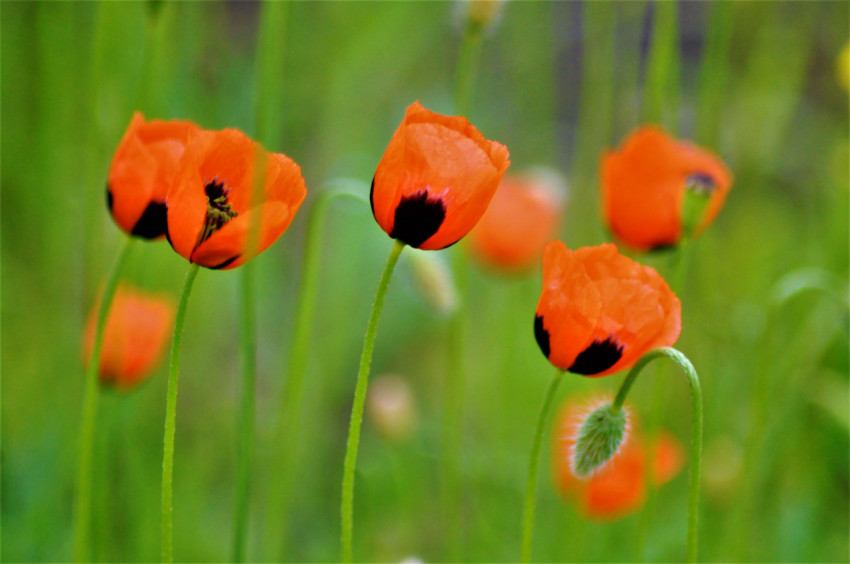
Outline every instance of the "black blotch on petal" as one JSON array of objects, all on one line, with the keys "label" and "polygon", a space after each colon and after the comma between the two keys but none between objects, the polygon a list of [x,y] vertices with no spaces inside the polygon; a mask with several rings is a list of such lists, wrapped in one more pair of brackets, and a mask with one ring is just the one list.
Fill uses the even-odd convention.
[{"label": "black blotch on petal", "polygon": [[373,175],[372,183],[371,183],[369,199],[370,201],[370,205],[373,216],[375,215],[374,200],[374,193],[375,179]]},{"label": "black blotch on petal", "polygon": [[613,366],[622,357],[623,345],[619,344],[612,335],[603,341],[597,340],[593,342],[590,346],[579,354],[572,365],[567,370],[577,374],[586,375],[593,375],[604,371]]},{"label": "black blotch on petal", "polygon": [[445,219],[445,208],[443,202],[439,199],[430,199],[427,190],[418,192],[410,196],[403,197],[395,211],[393,229],[389,236],[411,246],[417,248],[437,232]]},{"label": "black blotch on petal", "polygon": [[239,259],[241,255],[237,255],[235,256],[230,258],[219,264],[214,266],[208,267],[209,268],[213,270],[217,270],[222,269],[228,266],[238,259]]},{"label": "black blotch on petal", "polygon": [[113,196],[111,192],[109,184],[107,182],[106,187],[106,198],[107,206],[111,214],[113,213]]},{"label": "black blotch on petal", "polygon": [[167,233],[167,209],[164,203],[151,201],[132,230],[133,235],[149,239],[156,238]]},{"label": "black blotch on petal", "polygon": [[541,350],[546,358],[548,359],[550,354],[550,334],[544,329],[543,322],[543,316],[536,314],[534,324],[534,330],[535,338]]},{"label": "black blotch on petal", "polygon": [[652,246],[649,250],[649,252],[656,253],[664,253],[668,251],[674,250],[678,247],[676,243],[665,242],[663,243],[659,243]]}]

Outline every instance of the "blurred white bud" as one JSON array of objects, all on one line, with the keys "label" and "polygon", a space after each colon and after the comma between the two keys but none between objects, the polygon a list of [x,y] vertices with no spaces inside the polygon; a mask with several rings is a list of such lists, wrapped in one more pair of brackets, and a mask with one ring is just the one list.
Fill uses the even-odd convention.
[{"label": "blurred white bud", "polygon": [[376,431],[383,436],[391,440],[402,441],[410,436],[415,426],[416,414],[412,392],[407,381],[400,377],[392,375],[384,375],[375,378],[369,389],[367,400],[367,414]]},{"label": "blurred white bud", "polygon": [[440,314],[449,315],[456,310],[458,303],[458,296],[452,275],[442,256],[437,253],[411,248],[407,256],[416,286],[429,304]]}]

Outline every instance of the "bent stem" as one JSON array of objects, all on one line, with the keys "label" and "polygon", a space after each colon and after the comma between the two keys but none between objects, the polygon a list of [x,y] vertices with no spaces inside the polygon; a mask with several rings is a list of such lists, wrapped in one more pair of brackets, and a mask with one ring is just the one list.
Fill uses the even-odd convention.
[{"label": "bent stem", "polygon": [[669,347],[664,347],[651,350],[640,358],[630,371],[621,386],[611,408],[614,413],[619,411],[630,389],[641,370],[651,361],[660,357],[667,357],[674,361],[686,375],[691,390],[692,400],[692,425],[691,458],[689,472],[689,486],[686,555],[687,562],[696,562],[697,550],[698,513],[703,431],[703,419],[702,396],[701,388],[697,374],[692,364],[685,355],[676,349]]},{"label": "bent stem", "polygon": [[379,282],[374,303],[367,327],[357,378],[344,463],[341,502],[341,558],[343,563],[350,563],[352,559],[353,499],[355,467],[369,374],[377,328],[385,296],[394,268],[405,245],[396,239],[389,255]]},{"label": "bent stem", "polygon": [[174,445],[179,369],[179,358],[184,324],[187,306],[193,283],[199,268],[198,264],[192,264],[187,272],[182,293],[177,308],[170,358],[163,445],[162,493],[161,502],[162,528],[161,551],[161,562],[169,563],[173,561],[172,521],[172,488]]},{"label": "bent stem", "polygon": [[287,508],[290,495],[297,441],[296,426],[300,408],[316,302],[321,253],[324,245],[322,236],[329,206],[336,198],[351,197],[365,204],[369,203],[359,194],[342,190],[327,190],[320,193],[313,204],[308,220],[302,268],[295,314],[293,333],[287,365],[286,378],[280,401],[276,430],[274,435],[277,455],[275,479],[273,481],[268,516],[267,542],[270,547],[277,543],[281,559],[286,550]]},{"label": "bent stem", "polygon": [[74,562],[82,562],[91,560],[90,539],[91,526],[92,468],[92,459],[94,436],[98,402],[98,374],[103,343],[105,326],[119,280],[135,238],[128,236],[124,245],[112,266],[105,282],[100,300],[95,329],[94,340],[86,371],[79,445],[79,458],[76,488],[75,527],[73,556]]},{"label": "bent stem", "polygon": [[534,438],[530,454],[524,504],[521,553],[521,562],[526,563],[530,561],[533,537],[534,519],[536,500],[537,476],[538,470],[539,452],[550,407],[562,377],[565,372],[559,369],[553,376],[550,382],[539,414]]}]

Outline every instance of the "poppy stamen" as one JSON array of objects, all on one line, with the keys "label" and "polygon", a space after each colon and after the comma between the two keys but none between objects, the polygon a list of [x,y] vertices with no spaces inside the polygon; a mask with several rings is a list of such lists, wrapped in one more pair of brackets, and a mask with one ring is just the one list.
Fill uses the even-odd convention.
[{"label": "poppy stamen", "polygon": [[227,201],[227,197],[229,190],[225,188],[224,182],[219,182],[214,179],[205,185],[205,191],[208,201],[208,206],[206,220],[204,227],[201,231],[197,242],[195,248],[199,246],[213,234],[221,228],[238,214]]},{"label": "poppy stamen", "polygon": [[696,174],[689,175],[686,180],[686,189],[697,194],[705,196],[710,196],[716,188],[716,183],[712,177],[703,173],[694,173]]}]

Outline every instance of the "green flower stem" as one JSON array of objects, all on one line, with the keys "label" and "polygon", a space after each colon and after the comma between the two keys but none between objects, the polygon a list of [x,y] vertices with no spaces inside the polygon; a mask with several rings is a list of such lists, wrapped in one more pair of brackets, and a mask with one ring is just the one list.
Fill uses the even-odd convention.
[{"label": "green flower stem", "polygon": [[247,532],[251,469],[254,446],[256,368],[256,348],[255,273],[254,262],[248,262],[241,269],[240,345],[241,369],[242,381],[238,425],[237,461],[234,491],[234,521],[232,543],[232,562],[244,562]]},{"label": "green flower stem", "polygon": [[696,562],[697,550],[698,516],[703,430],[703,405],[701,388],[697,374],[692,364],[684,354],[674,348],[664,347],[651,350],[640,358],[630,371],[621,386],[611,408],[613,413],[619,411],[630,389],[641,370],[651,361],[660,357],[666,357],[674,361],[684,372],[688,380],[692,396],[692,427],[691,456],[689,472],[689,490],[687,536],[686,545],[686,556],[687,562]]},{"label": "green flower stem", "polygon": [[341,502],[341,561],[350,564],[352,557],[353,501],[355,468],[368,381],[369,373],[379,319],[383,307],[383,303],[394,268],[405,245],[396,239],[389,255],[379,282],[374,303],[367,327],[357,378],[344,463]]},{"label": "green flower stem", "polygon": [[182,293],[177,307],[170,359],[164,432],[161,510],[162,518],[161,559],[163,563],[171,563],[173,559],[172,517],[172,489],[174,446],[179,369],[179,360],[183,329],[188,301],[199,266],[195,264],[191,264],[186,276]]},{"label": "green flower stem", "polygon": [[670,1],[652,3],[653,15],[652,40],[648,56],[643,105],[643,121],[662,125],[675,135],[678,128],[678,113],[680,62],[678,39],[677,3]]},{"label": "green flower stem", "polygon": [[559,369],[553,376],[549,384],[538,418],[537,425],[529,459],[528,471],[525,494],[523,517],[521,555],[521,562],[526,563],[530,561],[532,547],[535,509],[539,453],[549,412],[557,389],[565,372]]},{"label": "green flower stem", "polygon": [[470,24],[466,26],[459,55],[456,74],[455,93],[455,111],[462,116],[468,116],[471,105],[472,91],[477,76],[478,62],[480,58],[482,39],[482,29],[479,25]]},{"label": "green flower stem", "polygon": [[78,470],[76,483],[75,526],[73,556],[75,562],[91,561],[91,538],[92,468],[92,460],[95,426],[98,404],[98,375],[103,344],[105,326],[121,274],[135,240],[134,236],[128,238],[112,266],[103,288],[96,322],[93,346],[86,371],[85,378],[79,446]]},{"label": "green flower stem", "polygon": [[297,426],[309,351],[309,343],[312,335],[322,249],[324,228],[330,204],[339,198],[350,197],[367,206],[367,200],[360,194],[339,189],[321,191],[312,205],[307,223],[303,261],[296,308],[293,334],[287,363],[286,378],[280,401],[274,444],[276,455],[274,478],[271,483],[266,538],[268,547],[276,546],[282,556],[286,551],[288,504],[294,467],[295,452],[297,448]]}]

